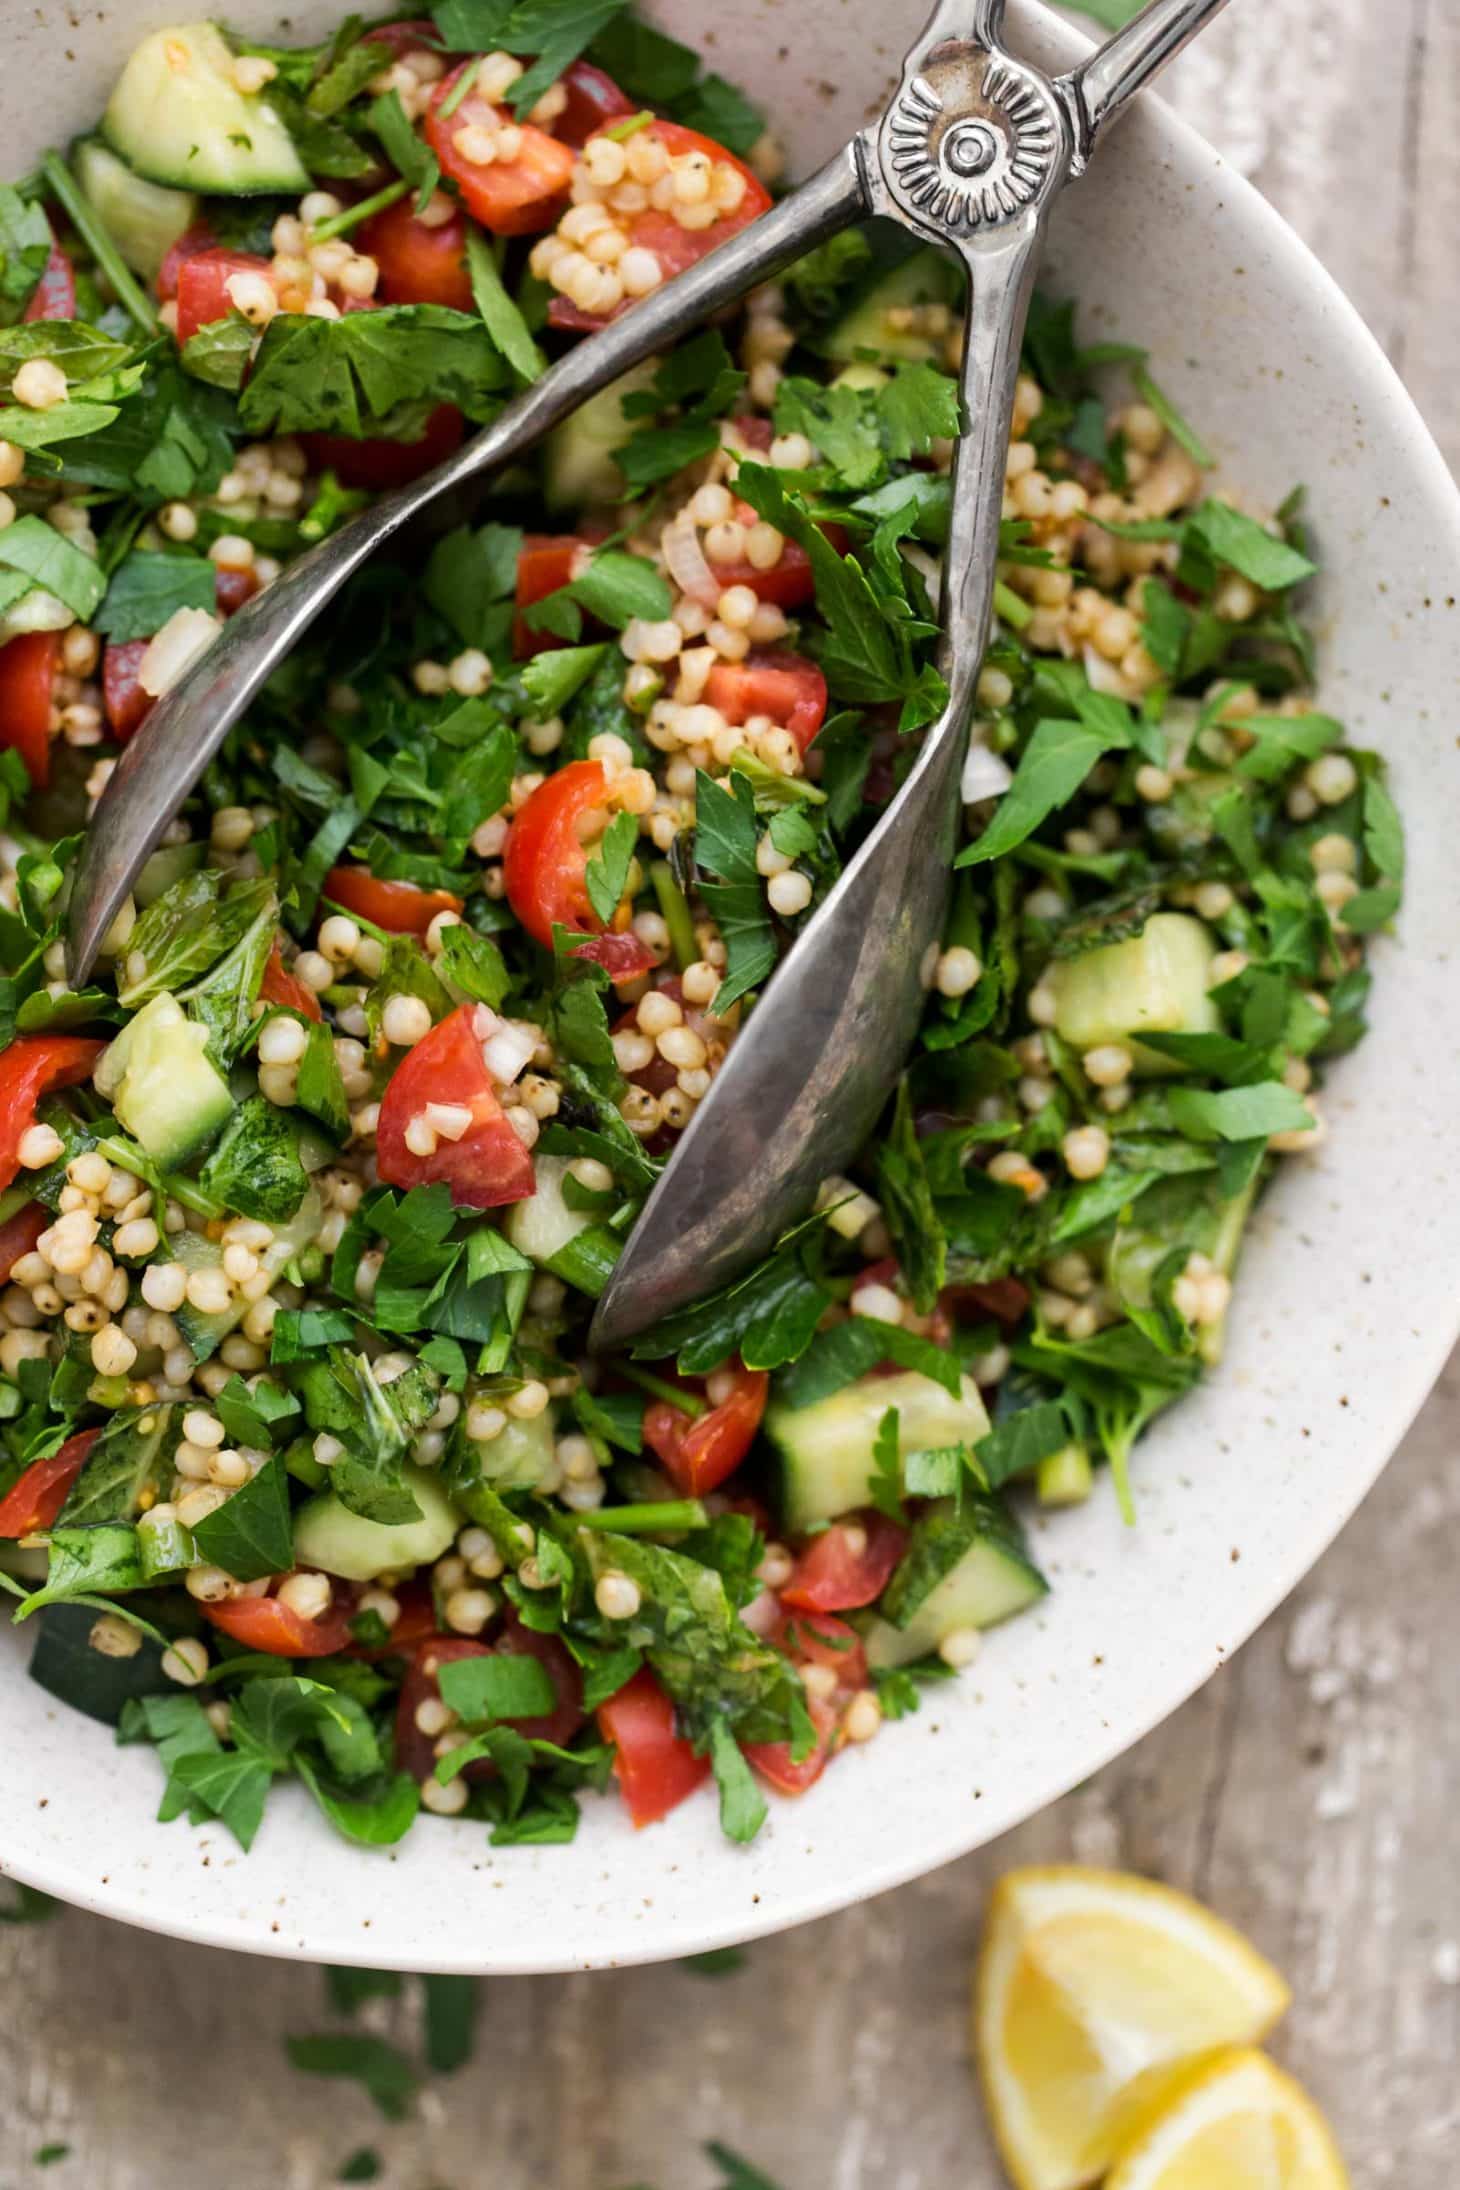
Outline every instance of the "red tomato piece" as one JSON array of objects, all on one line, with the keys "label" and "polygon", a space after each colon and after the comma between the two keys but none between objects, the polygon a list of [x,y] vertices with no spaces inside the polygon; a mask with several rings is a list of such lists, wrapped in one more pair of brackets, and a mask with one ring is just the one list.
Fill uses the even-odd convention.
[{"label": "red tomato piece", "polygon": [[209,246],[181,258],[176,268],[177,341],[183,345],[202,327],[227,317],[233,305],[226,284],[237,273],[257,273],[269,277],[271,261],[260,256]]},{"label": "red tomato piece", "polygon": [[581,59],[572,64],[559,80],[568,101],[553,125],[553,134],[564,143],[579,147],[608,124],[640,111],[606,72]]},{"label": "red tomato piece", "polygon": [[473,295],[466,255],[466,224],[462,215],[454,211],[450,220],[434,227],[414,217],[414,196],[407,196],[371,217],[359,230],[359,249],[377,261],[380,269],[379,300],[387,304],[433,303],[468,312],[473,309]]},{"label": "red tomato piece", "polygon": [[[655,254],[666,280],[688,269],[767,211],[772,203],[769,193],[746,165],[710,138],[673,121],[655,119],[645,133],[657,139],[674,158],[698,151],[714,162],[727,164],[738,170],[744,181],[743,195],[735,211],[696,231],[682,227],[672,214],[651,207],[632,217],[629,228],[630,242]],[[628,298],[604,316],[583,312],[562,295],[554,296],[548,311],[549,324],[564,329],[583,331],[599,328],[631,306]]]},{"label": "red tomato piece", "polygon": [[826,718],[827,682],[818,665],[788,652],[753,650],[741,663],[720,662],[711,670],[703,697],[733,725],[743,724],[754,715],[768,716],[791,733],[803,754],[810,746]]},{"label": "red tomato piece", "polygon": [[322,894],[351,912],[392,933],[426,935],[434,918],[444,911],[461,912],[463,900],[446,890],[427,890],[405,882],[378,879],[363,868],[334,867],[326,877]]},{"label": "red tomato piece", "polygon": [[398,59],[404,53],[415,50],[440,52],[440,34],[431,19],[412,19],[404,21],[388,23],[366,31],[363,35],[365,39],[388,46],[391,56]]},{"label": "red tomato piece", "polygon": [[[573,149],[529,123],[518,123],[507,108],[495,105],[471,90],[444,120],[438,112],[470,63],[465,61],[434,89],[424,131],[444,175],[455,183],[471,215],[491,232],[508,236],[532,233],[552,227],[564,203],[574,168]],[[456,145],[457,136],[470,126],[494,130],[509,121],[520,130],[520,149],[515,160],[480,165],[466,158]]]},{"label": "red tomato piece", "polygon": [[317,1023],[322,1022],[322,1009],[316,993],[284,967],[280,940],[276,936],[265,966],[259,993],[263,1001],[300,1014]]},{"label": "red tomato piece", "polygon": [[940,1294],[940,1307],[948,1310],[955,1319],[962,1321],[990,1318],[1011,1327],[1021,1321],[1030,1304],[1030,1289],[1017,1278],[1006,1277],[984,1283],[948,1287]]},{"label": "red tomato piece", "polygon": [[54,1454],[29,1466],[0,1502],[0,1539],[12,1540],[49,1530],[54,1524],[100,1430],[94,1427],[71,1436]]},{"label": "red tomato piece", "polygon": [[[582,1726],[581,1677],[569,1653],[556,1636],[535,1633],[523,1626],[514,1613],[507,1612],[500,1634],[492,1644],[431,1634],[418,1644],[401,1690],[396,1719],[396,1762],[420,1783],[430,1778],[436,1766],[435,1737],[422,1732],[416,1721],[420,1704],[441,1698],[438,1667],[461,1660],[496,1655],[531,1655],[538,1659],[548,1673],[558,1700],[550,1713],[505,1722],[526,1738],[564,1746]],[[481,1758],[464,1767],[464,1776],[473,1782],[492,1778],[497,1768],[490,1758]]]},{"label": "red tomato piece", "polygon": [[0,1285],[7,1281],[17,1262],[34,1249],[41,1234],[52,1222],[51,1214],[41,1202],[31,1202],[0,1224]]},{"label": "red tomato piece", "polygon": [[736,1369],[730,1396],[697,1418],[666,1401],[652,1401],[644,1412],[643,1438],[659,1458],[677,1488],[686,1496],[699,1497],[718,1488],[745,1458],[764,1414],[769,1384],[767,1373]]},{"label": "red tomato piece", "polygon": [[398,1616],[385,1642],[368,1645],[352,1640],[348,1654],[353,1657],[374,1659],[393,1654],[410,1656],[420,1643],[438,1633],[432,1592],[428,1584],[417,1576],[395,1587],[392,1592],[399,1606]]},{"label": "red tomato piece", "polygon": [[216,250],[218,246],[215,235],[204,224],[195,224],[186,230],[168,250],[164,257],[158,274],[156,287],[159,300],[164,302],[176,299],[181,266],[189,259],[201,253]]},{"label": "red tomato piece", "polygon": [[814,1538],[799,1558],[790,1583],[781,1591],[781,1603],[799,1610],[832,1613],[864,1607],[877,1599],[903,1556],[908,1532],[883,1515],[870,1512],[835,1522]]},{"label": "red tomato piece", "polygon": [[233,615],[260,590],[260,582],[253,569],[227,569],[218,567],[215,578],[215,603],[218,613],[225,617]]},{"label": "red tomato piece", "polygon": [[589,545],[582,536],[526,534],[518,558],[515,589],[516,613],[513,624],[513,654],[519,659],[573,643],[559,635],[533,627],[522,611],[567,585],[577,575]]},{"label": "red tomato piece", "polygon": [[103,657],[103,705],[108,725],[118,742],[125,743],[135,733],[150,710],[154,699],[141,688],[138,676],[140,665],[150,642],[144,639],[121,642],[107,640]]},{"label": "red tomato piece", "polygon": [[801,1794],[819,1778],[835,1748],[843,1710],[854,1694],[867,1683],[867,1664],[862,1641],[846,1622],[826,1614],[801,1613],[788,1620],[775,1638],[796,1665],[819,1664],[833,1669],[838,1683],[831,1697],[807,1696],[807,1706],[816,1738],[814,1749],[803,1759],[793,1762],[789,1743],[747,1745],[744,1752],[751,1765],[775,1790],[788,1795]]},{"label": "red tomato piece", "polygon": [[19,1146],[26,1131],[35,1121],[37,1107],[42,1095],[89,1080],[96,1060],[108,1044],[100,1040],[64,1034],[40,1034],[18,1037],[0,1055],[0,1188],[11,1185],[19,1169]]},{"label": "red tomato piece", "polygon": [[519,809],[510,826],[504,850],[504,874],[507,897],[515,914],[537,941],[550,948],[554,923],[592,933],[601,926],[586,892],[587,851],[577,832],[580,819],[607,799],[608,784],[601,762],[586,760],[567,764],[547,777]]},{"label": "red tomato piece", "polygon": [[420,438],[410,442],[317,433],[299,436],[314,471],[332,470],[346,488],[380,491],[413,482],[435,468],[460,447],[465,435],[465,420],[459,409],[447,403],[430,411]]},{"label": "red tomato piece", "polygon": [[243,1597],[199,1605],[205,1619],[248,1651],[289,1658],[329,1656],[345,1650],[351,1641],[350,1622],[355,1614],[354,1591],[342,1594],[336,1582],[334,1599],[328,1611],[318,1620],[305,1619],[275,1596]]},{"label": "red tomato piece", "polygon": [[603,967],[615,984],[628,982],[651,970],[657,962],[654,953],[636,936],[629,932],[606,934],[591,938],[573,949],[571,956],[592,961]]},{"label": "red tomato piece", "polygon": [[74,270],[71,260],[53,238],[47,264],[24,310],[23,321],[28,322],[68,320],[76,318],[77,294]]},{"label": "red tomato piece", "polygon": [[704,1783],[710,1771],[709,1758],[696,1756],[690,1744],[676,1733],[674,1706],[648,1669],[641,1669],[628,1683],[598,1709],[596,1716],[601,1735],[616,1748],[613,1770],[636,1828],[660,1820]]},{"label": "red tomato piece", "polygon": [[[403,1056],[386,1088],[377,1125],[378,1176],[386,1184],[407,1187],[445,1181],[457,1206],[488,1208],[525,1199],[535,1191],[532,1158],[503,1112],[482,1054],[482,1044],[475,1031],[473,1006],[464,1004]],[[458,1140],[442,1137],[430,1156],[415,1155],[405,1142],[408,1128],[429,1103],[466,1107],[473,1122]]]},{"label": "red tomato piece", "polygon": [[0,647],[0,743],[18,751],[35,786],[43,787],[49,782],[51,708],[54,680],[59,661],[60,633],[37,632],[19,635]]}]

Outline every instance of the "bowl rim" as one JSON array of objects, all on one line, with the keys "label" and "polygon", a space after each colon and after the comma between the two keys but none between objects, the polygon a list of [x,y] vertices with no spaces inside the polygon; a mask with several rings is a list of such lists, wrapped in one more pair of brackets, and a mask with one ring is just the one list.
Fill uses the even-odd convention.
[{"label": "bowl rim", "polygon": [[[126,1884],[51,1850],[42,1830],[12,1849],[0,1844],[0,1873],[101,1915],[194,1943],[278,1957],[400,1969],[495,1974],[543,1974],[671,1959],[790,1929],[925,1875],[1028,1819],[1137,1742],[1197,1691],[1308,1573],[1376,1482],[1426,1398],[1460,1332],[1460,1297],[1442,1313],[1426,1313],[1423,1345],[1383,1394],[1383,1409],[1366,1436],[1367,1458],[1348,1465],[1341,1498],[1311,1515],[1311,1524],[1266,1586],[1243,1599],[1208,1664],[1192,1653],[1172,1661],[1168,1676],[1150,1687],[1136,1709],[1064,1762],[1054,1754],[989,1830],[977,1811],[896,1853],[882,1847],[850,1865],[827,1854],[808,1883],[739,1897],[705,1895],[705,1913],[675,1922],[672,1937],[657,1936],[651,1924],[639,1938],[627,1922],[608,1940],[571,1953],[493,1941],[488,1927],[462,1925],[460,1937],[416,1950],[317,1919],[305,1938],[270,1922],[262,1908],[239,1915],[238,1897],[220,1887],[215,1906],[190,1889],[176,1908],[159,1898],[147,1864],[129,1864]],[[1239,232],[1255,237],[1271,256],[1278,279],[1297,281],[1338,337],[1347,375],[1380,390],[1426,489],[1426,516],[1447,539],[1446,552],[1460,568],[1460,490],[1403,382],[1357,309],[1316,256],[1254,187],[1164,101],[1147,93],[1139,103],[1154,121],[1175,164],[1206,173]],[[1064,55],[1074,56],[1091,43],[1065,23],[1040,25]],[[275,1792],[283,1831],[285,1803],[305,1797],[293,1787]],[[157,1849],[156,1871],[169,1870],[170,1848]]]}]

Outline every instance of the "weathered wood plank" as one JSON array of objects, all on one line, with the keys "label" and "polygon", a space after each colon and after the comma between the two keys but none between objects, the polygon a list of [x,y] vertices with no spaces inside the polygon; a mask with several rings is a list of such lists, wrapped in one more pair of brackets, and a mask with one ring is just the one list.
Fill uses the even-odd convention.
[{"label": "weathered wood plank", "polygon": [[[228,2190],[318,2190],[354,2146],[376,2144],[394,2190],[488,2181],[494,2190],[698,2190],[711,2179],[696,2147],[714,2135],[752,2155],[791,2190],[936,2190],[998,2181],[964,2058],[969,1959],[987,1886],[1010,1863],[1071,1858],[1130,1865],[1207,1893],[1285,1966],[1298,1994],[1280,2049],[1333,2110],[1357,2183],[1430,2190],[1460,2135],[1453,2062],[1460,2054],[1460,1894],[1451,1836],[1460,1790],[1450,1670],[1460,1639],[1452,1550],[1460,1524],[1460,1373],[1455,1364],[1378,1491],[1308,1583],[1217,1681],[1119,1763],[1005,1841],[901,1893],[753,1949],[737,1974],[713,1981],[676,1969],[494,1984],[477,2063],[429,2095],[417,2123],[382,2126],[352,2089],[295,2077],[282,2062],[281,2034],[323,2024],[318,1975],[157,1941],[73,1913],[35,1931],[0,1930],[0,1980],[9,2012],[0,2075],[7,2181],[44,2139],[69,2140],[75,2156],[58,2178],[101,2190],[180,2190],[195,2183],[204,2134],[208,2173]],[[1349,290],[1407,376],[1452,462],[1460,462],[1453,240],[1460,231],[1460,23],[1435,0],[1264,0],[1235,8],[1174,73],[1173,95],[1292,219]],[[416,2008],[372,2014],[373,2026],[413,2040]]]}]

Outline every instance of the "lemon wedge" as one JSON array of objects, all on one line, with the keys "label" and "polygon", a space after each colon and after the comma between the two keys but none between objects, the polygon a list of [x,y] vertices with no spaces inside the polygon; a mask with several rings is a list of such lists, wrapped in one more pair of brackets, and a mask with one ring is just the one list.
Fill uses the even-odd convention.
[{"label": "lemon wedge", "polygon": [[1077,1866],[1018,1869],[1002,1878],[991,1898],[975,1985],[972,2045],[994,2129],[1007,2169],[1020,2190],[1075,2190],[1098,2179],[1144,2126],[1196,2057],[1221,2047],[1254,2045],[1286,2010],[1290,1995],[1281,1977],[1237,1932],[1183,1893],[1136,1877]]},{"label": "lemon wedge", "polygon": [[1350,2180],[1326,2122],[1304,2090],[1261,2053],[1248,2049],[1229,2049],[1196,2063],[1122,2156],[1107,2181],[1106,2190],[1252,2190],[1348,2190]]}]

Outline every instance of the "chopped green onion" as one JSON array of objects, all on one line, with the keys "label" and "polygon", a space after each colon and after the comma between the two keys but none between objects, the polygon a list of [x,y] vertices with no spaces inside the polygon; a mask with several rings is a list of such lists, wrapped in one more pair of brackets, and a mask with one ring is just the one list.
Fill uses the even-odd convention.
[{"label": "chopped green onion", "polygon": [[652,111],[646,109],[624,118],[599,133],[613,141],[622,142],[649,126],[656,119]]},{"label": "chopped green onion", "polygon": [[1142,366],[1133,373],[1133,380],[1138,394],[1197,465],[1204,469],[1213,469],[1216,459],[1208,447]]},{"label": "chopped green onion", "polygon": [[58,153],[50,151],[40,165],[42,175],[119,300],[145,335],[154,336],[161,325],[155,306],[125,264],[113,240]]},{"label": "chopped green onion", "polygon": [[700,954],[689,904],[667,861],[655,861],[650,865],[649,877],[662,915],[668,928],[676,962],[681,972],[698,960]]},{"label": "chopped green onion", "polygon": [[1000,620],[1017,631],[1027,627],[1035,611],[1005,583],[1001,581],[996,584],[994,592],[994,609]]},{"label": "chopped green onion", "polygon": [[396,202],[410,190],[411,185],[403,180],[397,180],[372,195],[312,227],[309,232],[309,243],[316,245],[345,234],[377,212]]},{"label": "chopped green onion", "polygon": [[653,1398],[670,1404],[693,1417],[699,1417],[707,1411],[707,1403],[699,1397],[631,1363],[623,1362],[616,1365],[622,1375]]},{"label": "chopped green onion", "polygon": [[697,1499],[629,1504],[616,1508],[601,1508],[576,1514],[575,1521],[577,1526],[631,1535],[686,1532],[706,1525],[708,1516],[705,1506]]},{"label": "chopped green onion", "polygon": [[481,65],[481,55],[469,62],[456,84],[436,110],[437,118],[442,120],[449,119],[457,110],[473,87]]}]

